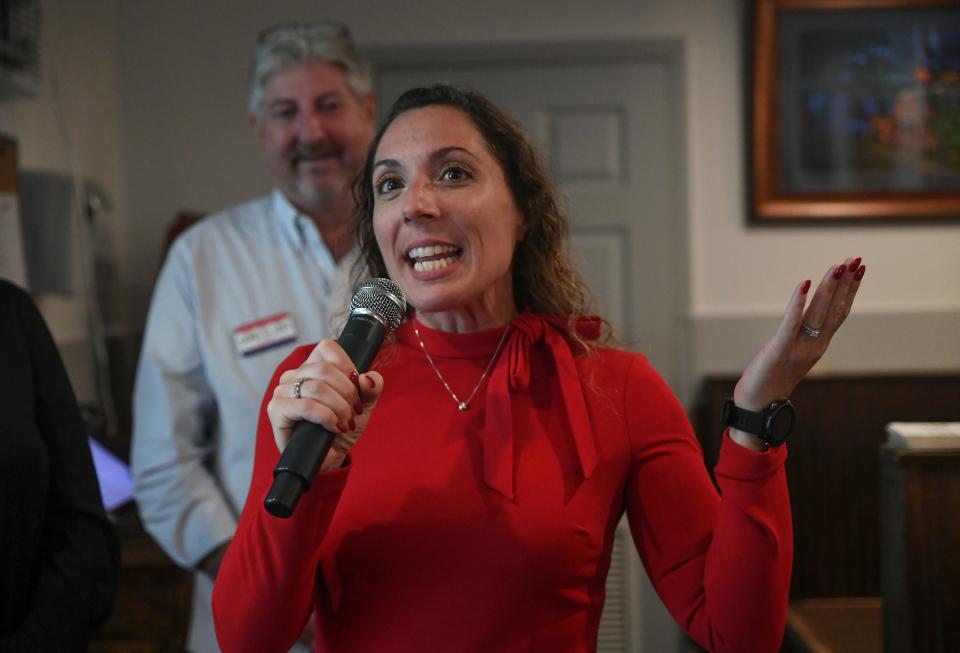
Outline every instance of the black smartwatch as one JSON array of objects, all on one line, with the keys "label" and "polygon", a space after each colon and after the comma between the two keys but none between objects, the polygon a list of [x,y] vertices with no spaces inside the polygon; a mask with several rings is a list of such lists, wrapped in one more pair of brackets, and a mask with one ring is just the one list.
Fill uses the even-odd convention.
[{"label": "black smartwatch", "polygon": [[727,398],[723,403],[722,422],[724,427],[729,426],[757,436],[769,447],[777,446],[783,443],[791,433],[795,425],[796,417],[793,405],[789,400],[774,402],[760,412],[751,411],[736,406],[732,398]]}]

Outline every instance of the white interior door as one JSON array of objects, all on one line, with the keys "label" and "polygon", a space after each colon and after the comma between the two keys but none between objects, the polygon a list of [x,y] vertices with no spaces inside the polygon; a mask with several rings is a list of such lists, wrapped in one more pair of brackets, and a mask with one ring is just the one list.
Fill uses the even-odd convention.
[{"label": "white interior door", "polygon": [[[574,253],[583,276],[596,295],[598,311],[613,323],[618,340],[628,348],[645,353],[670,384],[683,397],[682,317],[688,305],[686,247],[682,156],[683,150],[682,59],[679,45],[660,42],[553,46],[441,47],[409,51],[384,50],[371,52],[377,73],[381,115],[402,92],[412,87],[444,82],[476,88],[517,119],[538,144],[564,198],[571,222]],[[678,633],[644,577],[625,524],[620,525],[608,582],[608,597],[600,634],[599,651],[663,651],[675,649]]]}]

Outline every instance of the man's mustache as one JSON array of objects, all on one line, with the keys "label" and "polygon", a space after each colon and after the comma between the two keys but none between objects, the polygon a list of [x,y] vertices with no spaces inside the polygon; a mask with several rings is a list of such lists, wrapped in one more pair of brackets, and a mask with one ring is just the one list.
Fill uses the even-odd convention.
[{"label": "man's mustache", "polygon": [[293,164],[297,164],[303,161],[307,161],[321,158],[334,157],[338,158],[342,157],[342,149],[327,141],[299,144],[296,148],[290,155],[290,159]]}]

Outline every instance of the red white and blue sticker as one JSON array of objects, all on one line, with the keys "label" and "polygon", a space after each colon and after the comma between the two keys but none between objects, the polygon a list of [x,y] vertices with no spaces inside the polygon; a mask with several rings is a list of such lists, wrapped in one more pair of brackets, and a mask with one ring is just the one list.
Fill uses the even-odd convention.
[{"label": "red white and blue sticker", "polygon": [[233,336],[236,347],[241,356],[249,356],[283,344],[289,343],[296,340],[296,331],[291,317],[288,313],[284,312],[236,327],[233,331]]}]

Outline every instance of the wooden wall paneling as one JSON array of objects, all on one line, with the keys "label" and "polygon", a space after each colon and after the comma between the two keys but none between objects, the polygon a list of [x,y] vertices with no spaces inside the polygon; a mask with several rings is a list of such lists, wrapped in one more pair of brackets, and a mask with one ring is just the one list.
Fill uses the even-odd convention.
[{"label": "wooden wall paneling", "polygon": [[881,454],[883,514],[882,566],[884,643],[886,651],[953,651],[960,639],[960,495],[960,452],[910,451],[885,447]]},{"label": "wooden wall paneling", "polygon": [[[912,376],[843,376],[810,378],[799,384],[791,398],[798,410],[798,426],[788,444],[787,472],[794,518],[795,550],[791,598],[877,596],[881,594],[880,555],[880,480],[877,455],[885,439],[885,425],[892,421],[960,421],[960,375]],[[703,381],[694,417],[708,469],[715,465],[720,443],[720,417],[723,398],[732,395],[736,377],[711,377]]]},{"label": "wooden wall paneling", "polygon": [[17,174],[18,169],[17,164],[18,161],[16,140],[10,137],[0,133],[0,192],[16,193],[17,189]]}]

